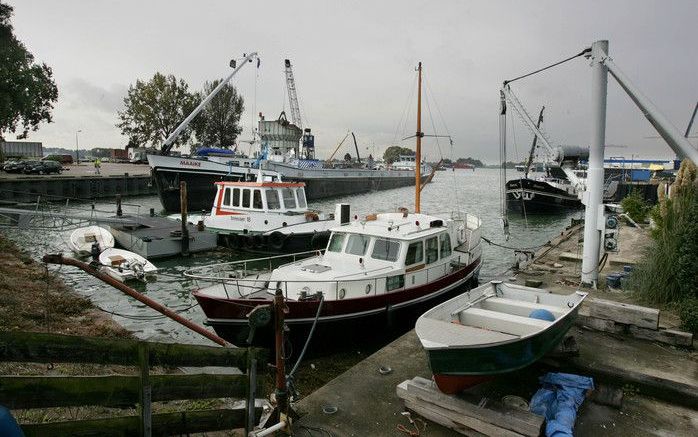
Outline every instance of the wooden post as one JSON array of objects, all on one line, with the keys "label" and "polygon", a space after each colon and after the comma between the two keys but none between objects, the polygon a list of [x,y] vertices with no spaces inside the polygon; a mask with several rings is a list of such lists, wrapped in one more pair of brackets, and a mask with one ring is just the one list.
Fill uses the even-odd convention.
[{"label": "wooden post", "polygon": [[245,423],[245,435],[248,435],[255,427],[255,402],[256,396],[257,374],[256,375],[257,360],[252,349],[248,347],[248,365],[247,369],[248,375],[248,387]]},{"label": "wooden post", "polygon": [[180,181],[180,199],[181,221],[181,253],[184,257],[189,255],[189,237],[187,223],[187,186],[185,181]]},{"label": "wooden post", "polygon": [[416,180],[415,185],[415,213],[420,213],[421,207],[421,152],[421,139],[423,135],[421,131],[421,97],[422,75],[422,63],[419,61],[418,68],[418,87],[417,110],[417,121],[416,144],[416,149],[415,176]]},{"label": "wooden post", "polygon": [[119,218],[120,217],[123,215],[122,210],[122,198],[121,194],[117,194],[116,197],[116,205],[117,207],[116,214]]},{"label": "wooden post", "polygon": [[141,435],[144,437],[151,437],[152,433],[151,412],[151,392],[152,388],[149,379],[149,355],[148,344],[145,342],[140,342],[138,350],[140,373],[140,384],[141,394],[140,398],[141,412]]}]

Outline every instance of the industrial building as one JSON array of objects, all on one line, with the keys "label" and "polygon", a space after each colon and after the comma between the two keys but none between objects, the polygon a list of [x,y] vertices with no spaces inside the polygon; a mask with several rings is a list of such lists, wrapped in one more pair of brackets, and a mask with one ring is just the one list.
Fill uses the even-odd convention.
[{"label": "industrial building", "polygon": [[26,158],[39,158],[43,157],[43,148],[41,142],[7,141],[9,142],[0,142],[0,158],[5,160],[9,159]]}]

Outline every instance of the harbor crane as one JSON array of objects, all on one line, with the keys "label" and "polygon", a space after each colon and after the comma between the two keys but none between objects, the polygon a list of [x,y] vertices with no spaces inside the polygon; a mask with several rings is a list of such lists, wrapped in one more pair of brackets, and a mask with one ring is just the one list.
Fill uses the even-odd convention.
[{"label": "harbor crane", "polygon": [[291,62],[289,59],[285,59],[285,73],[291,116],[291,122],[303,131],[302,142],[302,157],[309,159],[314,159],[314,138],[310,128],[303,129],[295,82],[292,69]]}]

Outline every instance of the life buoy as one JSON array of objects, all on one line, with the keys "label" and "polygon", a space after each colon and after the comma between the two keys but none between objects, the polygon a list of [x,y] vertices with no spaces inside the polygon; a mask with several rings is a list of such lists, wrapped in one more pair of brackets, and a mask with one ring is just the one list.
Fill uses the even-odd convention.
[{"label": "life buoy", "polygon": [[283,233],[279,231],[276,231],[269,235],[268,242],[270,247],[276,250],[281,250],[286,242],[287,236]]},{"label": "life buoy", "polygon": [[329,232],[315,232],[311,238],[310,243],[312,249],[318,249],[326,247],[329,239]]}]

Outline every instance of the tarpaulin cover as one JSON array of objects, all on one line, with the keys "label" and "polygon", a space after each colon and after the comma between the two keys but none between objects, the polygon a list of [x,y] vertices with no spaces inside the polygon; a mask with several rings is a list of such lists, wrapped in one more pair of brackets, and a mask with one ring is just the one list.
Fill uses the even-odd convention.
[{"label": "tarpaulin cover", "polygon": [[0,436],[7,437],[24,437],[24,435],[14,418],[8,409],[0,405]]},{"label": "tarpaulin cover", "polygon": [[546,436],[554,437],[573,436],[572,432],[576,419],[577,411],[583,402],[587,391],[594,389],[593,379],[589,377],[563,373],[548,373],[539,379],[543,387],[538,390],[531,399],[530,406],[531,412],[546,417]]}]

